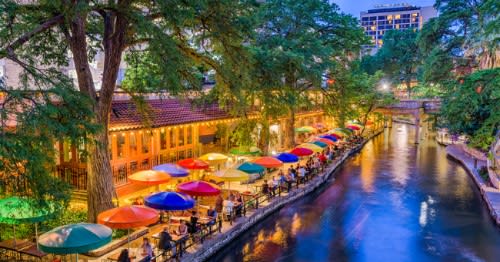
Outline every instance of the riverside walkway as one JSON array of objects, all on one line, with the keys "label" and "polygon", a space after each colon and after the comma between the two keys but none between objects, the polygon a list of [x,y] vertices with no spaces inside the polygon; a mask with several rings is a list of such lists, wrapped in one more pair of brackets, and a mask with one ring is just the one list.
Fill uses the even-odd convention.
[{"label": "riverside walkway", "polygon": [[449,145],[446,149],[449,156],[455,159],[461,163],[465,168],[472,178],[475,183],[479,189],[484,200],[490,212],[491,217],[495,220],[497,226],[500,226],[500,190],[497,189],[491,186],[486,183],[478,172],[482,167],[486,167],[486,161],[481,159],[477,160],[477,164],[475,167],[475,158],[463,150],[460,146],[456,145]]}]

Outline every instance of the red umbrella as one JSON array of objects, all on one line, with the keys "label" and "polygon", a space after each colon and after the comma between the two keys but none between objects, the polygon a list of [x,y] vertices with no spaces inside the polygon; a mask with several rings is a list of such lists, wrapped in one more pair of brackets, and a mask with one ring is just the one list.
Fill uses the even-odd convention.
[{"label": "red umbrella", "polygon": [[313,154],[314,152],[312,150],[307,148],[297,147],[290,151],[290,153],[295,155],[299,157],[308,156]]},{"label": "red umbrella", "polygon": [[360,130],[360,127],[356,125],[349,125],[346,127],[352,130]]},{"label": "red umbrella", "polygon": [[220,188],[216,185],[208,182],[196,180],[194,181],[190,181],[179,184],[178,184],[176,188],[178,192],[184,193],[193,196],[215,196],[220,194]]},{"label": "red umbrella", "polygon": [[99,214],[97,218],[99,224],[102,224],[115,229],[126,229],[139,227],[143,226],[147,226],[157,222],[159,218],[159,213],[155,210],[151,208],[143,206],[137,206],[133,205],[131,206],[127,206],[110,209]]},{"label": "red umbrella", "polygon": [[143,170],[145,171],[140,171],[135,173],[128,177],[128,181],[129,180],[134,183],[145,185],[157,185],[165,183],[169,181],[171,176],[164,172],[151,170]]},{"label": "red umbrella", "polygon": [[209,168],[209,164],[206,162],[198,159],[188,158],[189,159],[184,159],[177,162],[178,165],[184,168],[192,170],[202,170],[207,169]]}]

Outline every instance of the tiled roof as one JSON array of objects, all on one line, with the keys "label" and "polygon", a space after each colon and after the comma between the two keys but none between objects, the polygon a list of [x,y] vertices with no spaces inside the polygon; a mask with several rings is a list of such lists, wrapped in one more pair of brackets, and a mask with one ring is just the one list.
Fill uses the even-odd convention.
[{"label": "tiled roof", "polygon": [[[191,102],[172,98],[164,99],[146,100],[145,103],[149,106],[148,115],[151,119],[152,127],[156,127],[176,125],[203,121],[207,121],[231,117],[227,112],[219,108],[217,104],[206,105],[202,106],[194,106]],[[142,128],[146,126],[143,120],[143,116],[138,110],[135,103],[130,100],[118,100],[112,102],[112,110],[110,114],[109,130],[114,131],[130,129]]]}]

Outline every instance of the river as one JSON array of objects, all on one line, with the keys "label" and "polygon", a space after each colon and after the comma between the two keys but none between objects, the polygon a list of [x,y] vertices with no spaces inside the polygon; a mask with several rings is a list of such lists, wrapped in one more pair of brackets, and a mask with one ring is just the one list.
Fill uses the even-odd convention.
[{"label": "river", "polygon": [[413,143],[415,126],[395,123],[392,128],[368,142],[359,154],[346,162],[322,189],[298,201],[288,205],[261,222],[213,257],[209,261],[410,261],[500,261],[500,232],[491,219],[473,182],[461,166],[446,157],[445,148],[436,144],[430,132],[422,132],[421,144]]}]

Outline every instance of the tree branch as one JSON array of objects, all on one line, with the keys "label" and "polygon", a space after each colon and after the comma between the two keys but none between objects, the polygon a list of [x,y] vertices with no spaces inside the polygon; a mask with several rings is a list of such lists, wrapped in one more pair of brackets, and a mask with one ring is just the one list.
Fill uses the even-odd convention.
[{"label": "tree branch", "polygon": [[12,52],[19,47],[25,43],[29,40],[34,36],[49,29],[54,26],[62,22],[64,17],[62,14],[60,14],[49,19],[31,31],[26,33],[10,44],[4,48],[7,52],[0,52],[0,58],[3,58],[7,56],[9,52]]}]

